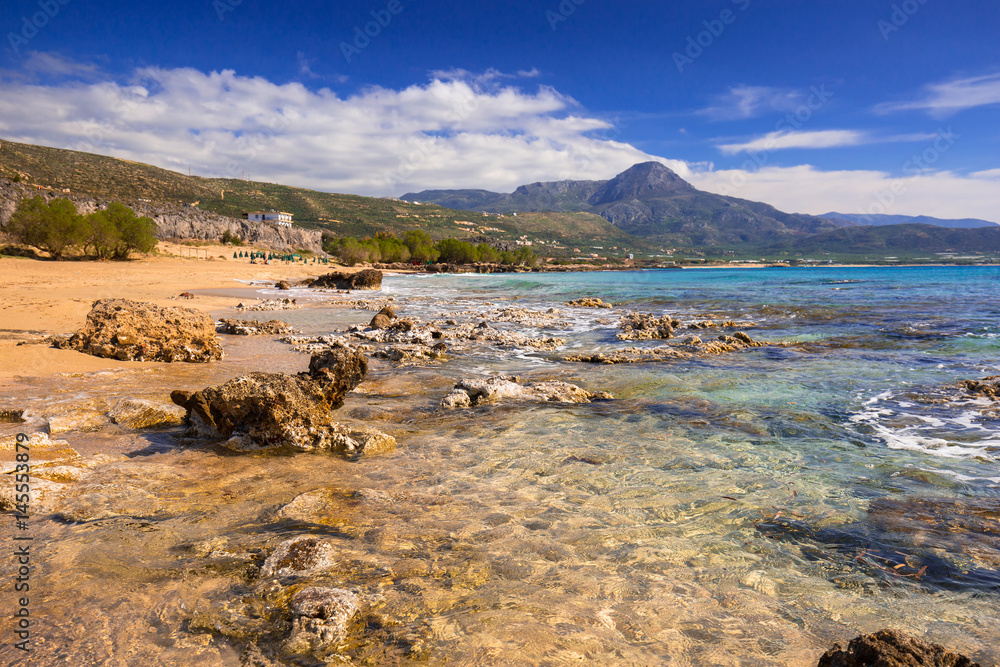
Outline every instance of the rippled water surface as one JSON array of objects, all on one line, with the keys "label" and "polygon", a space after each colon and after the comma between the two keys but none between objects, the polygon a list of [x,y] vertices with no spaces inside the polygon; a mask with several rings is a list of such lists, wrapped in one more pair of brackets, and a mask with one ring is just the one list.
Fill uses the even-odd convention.
[{"label": "rippled water surface", "polygon": [[[1000,419],[996,405],[961,394],[956,382],[1000,373],[1000,270],[965,268],[697,270],[614,273],[387,277],[381,293],[406,317],[476,320],[503,306],[561,311],[543,326],[494,325],[568,341],[554,353],[487,347],[416,367],[374,361],[368,379],[340,411],[397,437],[397,451],[354,462],[319,454],[233,454],[212,446],[180,446],[178,429],[132,433],[114,427],[58,435],[81,453],[123,454],[82,480],[58,513],[33,518],[36,665],[239,665],[243,641],[219,629],[226,610],[253,592],[255,567],[281,540],[311,534],[336,545],[337,567],[318,576],[320,584],[357,589],[370,602],[344,658],[360,664],[433,664],[812,665],[833,642],[884,627],[899,627],[990,664],[1000,661]],[[138,396],[165,402],[172,388],[196,389],[250,370],[300,371],[309,358],[274,340],[224,337],[228,358],[217,366],[184,366],[24,381],[8,399],[36,415],[57,412],[60,406]],[[749,323],[753,339],[793,344],[690,360],[611,366],[565,362],[568,353],[631,346],[615,339],[617,318],[626,310]],[[501,405],[446,411],[437,405],[458,379],[515,372],[524,380],[559,379],[614,394],[616,400],[582,405]],[[345,296],[299,292],[303,309],[253,315],[280,318],[313,335],[369,320],[372,312],[337,306]],[[280,509],[304,492],[328,494],[327,510],[308,519],[287,519]],[[566,307],[566,300],[592,295],[617,304],[613,310]],[[5,644],[0,661],[18,657]]]}]

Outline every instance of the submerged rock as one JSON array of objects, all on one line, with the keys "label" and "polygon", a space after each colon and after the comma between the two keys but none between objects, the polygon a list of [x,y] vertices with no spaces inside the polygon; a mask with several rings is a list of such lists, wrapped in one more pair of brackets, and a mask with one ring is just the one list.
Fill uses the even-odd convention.
[{"label": "submerged rock", "polygon": [[606,392],[592,393],[572,384],[560,381],[547,381],[519,384],[517,376],[495,376],[483,379],[467,379],[460,381],[452,392],[442,400],[441,407],[467,407],[506,401],[522,401],[576,403],[588,403],[594,400],[606,400],[614,398]]},{"label": "submerged rock", "polygon": [[600,298],[585,297],[565,303],[569,306],[581,307],[604,308],[609,309],[613,307],[612,304],[603,302]]},{"label": "submerged rock", "polygon": [[388,328],[397,317],[394,310],[391,306],[386,305],[373,317],[369,325],[371,329],[383,329]]},{"label": "submerged rock", "polygon": [[368,369],[366,357],[356,352],[339,349],[316,354],[311,359],[308,372],[291,375],[279,373],[252,373],[240,376],[223,384],[195,392],[175,391],[170,398],[187,410],[188,436],[226,440],[225,446],[237,451],[282,447],[300,451],[324,449],[352,453],[387,449],[390,436],[352,429],[332,422],[332,411],[342,404],[344,396],[364,379]]},{"label": "submerged rock", "polygon": [[679,344],[667,345],[651,348],[641,348],[631,347],[606,353],[602,352],[583,354],[568,355],[564,360],[569,361],[606,364],[645,363],[670,360],[683,360],[734,352],[750,348],[765,347],[785,347],[784,343],[765,343],[753,340],[744,332],[737,332],[731,336],[722,335],[714,340],[703,341],[695,335],[686,336]]},{"label": "submerged rock", "polygon": [[193,309],[177,307],[166,307],[123,299],[104,299],[95,301],[83,329],[67,338],[53,340],[53,346],[64,349],[73,349],[99,357],[131,361],[208,362],[222,359],[223,351],[216,334],[213,322],[208,315]]},{"label": "submerged rock", "polygon": [[281,543],[266,560],[261,568],[260,575],[264,577],[270,577],[299,576],[330,569],[335,565],[334,557],[337,553],[331,544],[313,537],[297,537]]},{"label": "submerged rock", "polygon": [[993,400],[1000,398],[1000,376],[991,376],[978,380],[967,380],[959,382],[959,386],[965,389],[969,394],[989,398]]},{"label": "submerged rock", "polygon": [[216,325],[216,331],[223,334],[252,336],[261,335],[272,335],[295,334],[300,333],[286,323],[275,319],[264,322],[250,320],[222,319]]},{"label": "submerged rock", "polygon": [[107,414],[111,421],[122,426],[133,429],[141,429],[182,424],[185,417],[185,411],[177,405],[162,405],[143,399],[126,398],[119,401]]},{"label": "submerged rock", "polygon": [[929,643],[896,630],[886,629],[853,638],[845,650],[837,643],[820,658],[817,667],[981,667],[966,656],[947,650],[941,645]]},{"label": "submerged rock", "polygon": [[335,651],[348,635],[351,624],[361,609],[361,601],[355,593],[343,589],[323,587],[307,587],[296,593],[291,600],[292,628],[289,636],[284,645],[286,651],[297,654],[309,654],[320,658]]},{"label": "submerged rock", "polygon": [[381,271],[373,269],[365,269],[356,273],[336,272],[329,273],[319,277],[311,282],[309,288],[327,288],[349,290],[380,290],[383,276]]}]

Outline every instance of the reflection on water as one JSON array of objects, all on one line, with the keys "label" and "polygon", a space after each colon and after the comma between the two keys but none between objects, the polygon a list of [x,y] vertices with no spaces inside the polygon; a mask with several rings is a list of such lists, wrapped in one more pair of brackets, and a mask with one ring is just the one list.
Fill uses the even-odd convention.
[{"label": "reflection on water", "polygon": [[[995,452],[976,444],[979,456],[947,457],[927,448],[894,449],[883,429],[903,438],[922,423],[955,441],[997,438],[989,423],[950,427],[962,408],[929,402],[914,409],[905,396],[975,366],[967,351],[934,348],[944,362],[925,366],[902,344],[893,351],[850,348],[768,354],[764,351],[657,366],[594,367],[557,362],[558,354],[529,355],[548,362],[535,367],[509,355],[459,356],[435,367],[398,369],[376,361],[368,380],[346,402],[342,413],[397,436],[397,451],[355,463],[319,454],[232,455],[210,446],[180,448],[176,429],[136,435],[109,425],[96,432],[60,435],[79,451],[124,453],[120,461],[95,468],[50,516],[33,518],[34,562],[32,613],[38,618],[35,665],[239,665],[244,641],[275,642],[283,618],[261,605],[258,626],[234,624],[234,612],[265,600],[256,568],[280,541],[309,534],[334,545],[336,566],[309,581],[359,591],[370,603],[347,653],[357,664],[541,664],[812,665],[832,642],[884,627],[899,627],[956,648],[984,663],[999,661],[996,576],[1000,563]],[[213,366],[181,366],[24,382],[11,400],[39,415],[73,402],[135,396],[165,401],[170,390],[215,384],[248,369],[301,371],[307,358],[276,342],[226,337],[227,360]],[[563,379],[619,397],[615,402],[567,406],[496,406],[446,412],[435,407],[458,378],[492,370],[517,370],[528,379]],[[306,307],[276,314],[312,334],[370,319],[370,312]],[[403,282],[412,309],[431,312],[431,295]],[[590,345],[596,335],[577,324],[569,342]],[[560,305],[548,296],[524,296],[540,305]],[[925,563],[951,567],[916,576]],[[443,304],[452,313],[483,303]],[[2,560],[2,575],[11,577],[11,559]],[[0,660],[18,658],[5,644]],[[850,325],[837,333],[863,336]],[[897,423],[900,409],[916,416]]]}]

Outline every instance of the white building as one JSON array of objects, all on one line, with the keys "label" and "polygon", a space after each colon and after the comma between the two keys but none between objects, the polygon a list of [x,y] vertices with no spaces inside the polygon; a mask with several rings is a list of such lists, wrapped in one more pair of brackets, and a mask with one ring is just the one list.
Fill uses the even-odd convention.
[{"label": "white building", "polygon": [[245,212],[243,215],[244,219],[261,222],[267,222],[285,227],[292,227],[292,222],[293,214],[286,212],[272,211],[265,211]]}]

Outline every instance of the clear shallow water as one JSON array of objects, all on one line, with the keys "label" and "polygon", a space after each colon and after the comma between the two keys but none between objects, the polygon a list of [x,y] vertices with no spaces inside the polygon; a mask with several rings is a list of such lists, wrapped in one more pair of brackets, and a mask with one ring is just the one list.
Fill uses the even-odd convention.
[{"label": "clear shallow water", "polygon": [[[238,664],[239,643],[191,627],[248,590],[240,569],[288,537],[313,533],[337,545],[340,566],[324,580],[374,595],[372,623],[351,649],[358,663],[511,664],[811,665],[832,642],[883,627],[901,627],[990,663],[999,661],[1000,422],[988,403],[968,400],[948,385],[998,373],[997,268],[839,269],[698,270],[616,273],[387,277],[383,292],[405,316],[469,318],[508,305],[562,313],[544,328],[496,325],[567,338],[567,348],[553,352],[485,350],[426,367],[398,368],[379,363],[342,410],[398,437],[396,453],[352,463],[324,456],[230,456],[208,447],[180,449],[172,432],[136,436],[112,431],[61,435],[80,450],[116,449],[128,459],[95,473],[109,516],[90,521],[35,520],[40,549],[38,613],[46,643],[37,664]],[[622,366],[596,366],[560,361],[567,352],[628,346],[614,339],[616,318],[626,309],[697,319],[737,319],[758,324],[747,331],[756,339],[803,343],[697,360]],[[38,411],[58,400],[138,394],[161,398],[173,388],[197,388],[249,369],[295,370],[307,360],[276,343],[226,338],[230,358],[221,365],[25,383],[21,398]],[[492,372],[517,372],[527,379],[562,379],[616,395],[614,402],[580,406],[500,406],[441,412],[435,405],[458,378]],[[283,319],[312,334],[371,319],[370,312],[320,306],[250,316]],[[278,510],[300,493],[321,488],[341,499],[337,510],[308,522],[280,520]],[[584,295],[626,305],[610,311],[567,308],[564,302]],[[206,559],[207,543],[247,557],[223,564]]]}]

